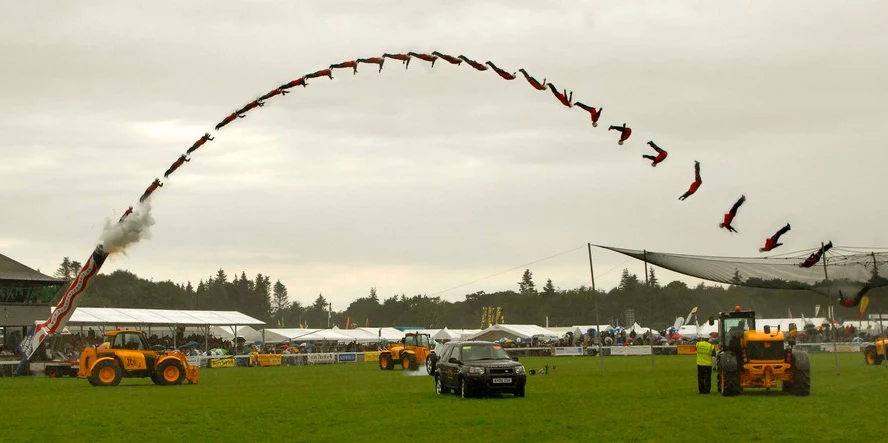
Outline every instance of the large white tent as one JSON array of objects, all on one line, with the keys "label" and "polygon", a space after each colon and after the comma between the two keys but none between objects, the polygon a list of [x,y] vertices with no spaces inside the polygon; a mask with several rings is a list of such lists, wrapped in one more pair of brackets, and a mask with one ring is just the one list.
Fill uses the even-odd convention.
[{"label": "large white tent", "polygon": [[389,341],[400,341],[404,336],[404,332],[392,327],[361,327],[356,329],[368,332],[374,335],[379,339],[383,339]]},{"label": "large white tent", "polygon": [[99,308],[77,307],[68,322],[69,326],[202,326],[263,326],[264,322],[236,311],[171,310],[151,309],[105,308]]},{"label": "large white tent", "polygon": [[503,338],[514,340],[518,338],[525,339],[530,339],[535,337],[545,339],[556,339],[560,337],[557,333],[536,325],[520,325],[501,324],[497,325],[493,325],[475,334],[470,335],[467,339],[472,340],[478,340],[491,341]]},{"label": "large white tent", "polygon": [[296,328],[290,329],[285,328],[281,329],[264,329],[264,341],[268,343],[293,342],[326,341],[342,341],[347,342],[354,341],[349,335],[343,334],[340,330],[328,329],[300,329]]},{"label": "large white tent", "polygon": [[432,336],[433,339],[438,340],[460,340],[468,337],[474,334],[481,332],[481,329],[449,329],[445,327]]}]

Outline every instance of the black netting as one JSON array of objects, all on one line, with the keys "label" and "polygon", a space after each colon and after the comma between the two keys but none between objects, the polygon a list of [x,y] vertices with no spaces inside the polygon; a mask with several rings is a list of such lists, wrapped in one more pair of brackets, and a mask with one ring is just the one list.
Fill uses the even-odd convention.
[{"label": "black netting", "polygon": [[599,246],[682,274],[714,282],[759,288],[813,290],[820,292],[828,291],[836,294],[840,289],[847,296],[853,296],[866,288],[872,288],[888,285],[888,252],[862,251],[837,247],[826,249],[815,263],[809,267],[799,266],[807,261],[811,264],[819,250],[802,251],[784,256],[758,257],[748,258],[736,257],[699,256],[635,250],[604,246]]}]

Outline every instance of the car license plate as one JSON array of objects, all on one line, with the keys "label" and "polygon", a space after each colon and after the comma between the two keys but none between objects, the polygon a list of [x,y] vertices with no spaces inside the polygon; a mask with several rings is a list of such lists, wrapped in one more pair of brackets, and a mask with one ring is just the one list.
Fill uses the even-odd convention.
[{"label": "car license plate", "polygon": [[509,378],[494,378],[493,381],[494,384],[511,383],[513,379]]}]

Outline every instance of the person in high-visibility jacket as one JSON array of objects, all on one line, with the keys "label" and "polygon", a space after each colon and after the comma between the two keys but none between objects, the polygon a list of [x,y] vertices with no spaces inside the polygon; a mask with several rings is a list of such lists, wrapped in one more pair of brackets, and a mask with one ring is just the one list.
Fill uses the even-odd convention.
[{"label": "person in high-visibility jacket", "polygon": [[714,346],[703,337],[696,344],[696,361],[697,369],[698,389],[700,394],[709,394],[711,390],[712,356],[714,356]]}]

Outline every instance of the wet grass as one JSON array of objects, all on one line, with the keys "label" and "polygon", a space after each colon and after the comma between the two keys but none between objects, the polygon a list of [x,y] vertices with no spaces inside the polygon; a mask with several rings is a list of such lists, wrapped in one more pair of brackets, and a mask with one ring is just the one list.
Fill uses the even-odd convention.
[{"label": "wet grass", "polygon": [[885,428],[880,418],[888,403],[888,368],[865,366],[861,354],[840,354],[838,376],[831,354],[812,354],[812,394],[808,397],[791,397],[776,391],[748,391],[740,397],[724,398],[714,391],[709,396],[696,394],[696,370],[692,356],[657,356],[652,372],[650,357],[609,357],[604,360],[604,375],[598,360],[590,357],[522,358],[528,369],[556,365],[554,373],[529,377],[526,398],[502,397],[464,400],[455,395],[436,396],[431,376],[408,376],[404,371],[380,371],[373,363],[294,367],[202,369],[198,386],[156,387],[147,379],[126,379],[116,388],[93,388],[85,379],[32,377],[0,378],[1,441],[167,441],[184,439],[190,441],[289,441],[298,442],[422,440],[431,442],[448,441],[586,442],[593,441],[699,441],[702,418],[709,441],[882,441]]}]

